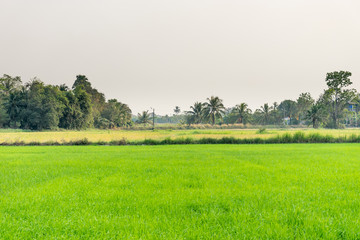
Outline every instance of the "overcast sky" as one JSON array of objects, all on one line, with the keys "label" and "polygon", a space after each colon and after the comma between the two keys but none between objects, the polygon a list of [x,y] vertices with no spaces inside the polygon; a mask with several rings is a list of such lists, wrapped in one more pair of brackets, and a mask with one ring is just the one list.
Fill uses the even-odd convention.
[{"label": "overcast sky", "polygon": [[161,114],[171,114],[175,105],[186,111],[196,101],[204,101],[211,95],[219,96],[227,107],[246,101],[253,110],[267,102],[271,103],[285,99],[296,99],[301,92],[309,92],[316,98],[325,87],[325,74],[330,71],[347,70],[353,73],[354,88],[360,89],[360,0],[165,0],[0,0],[0,73],[21,76],[24,82],[36,76],[46,83],[72,85],[76,75],[85,74],[94,86],[109,98],[116,98],[130,106],[134,113],[154,107]]}]

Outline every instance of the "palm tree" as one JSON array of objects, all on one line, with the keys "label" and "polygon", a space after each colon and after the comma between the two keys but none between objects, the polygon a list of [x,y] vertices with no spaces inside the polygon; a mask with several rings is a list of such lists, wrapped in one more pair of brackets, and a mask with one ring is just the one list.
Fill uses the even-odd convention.
[{"label": "palm tree", "polygon": [[177,116],[181,111],[179,106],[175,106],[174,111]]},{"label": "palm tree", "polygon": [[149,111],[143,111],[142,113],[138,113],[138,118],[137,122],[143,124],[144,124],[145,127],[147,125],[145,124],[151,123],[151,118],[150,113],[147,112]]},{"label": "palm tree", "polygon": [[217,118],[222,118],[222,114],[226,113],[225,112],[225,108],[223,104],[221,99],[218,97],[211,96],[210,98],[207,98],[208,102],[206,103],[205,104],[204,112],[206,117],[208,117],[213,125],[215,124],[216,117]]},{"label": "palm tree", "polygon": [[322,118],[322,114],[321,109],[322,111],[322,106],[319,104],[315,104],[310,108],[311,109],[307,111],[306,118],[312,122],[313,128],[317,128],[318,127],[318,123]]},{"label": "palm tree", "polygon": [[242,123],[246,123],[247,117],[248,119],[249,114],[251,114],[251,109],[249,109],[247,104],[246,103],[242,103],[235,106],[234,111],[237,116],[238,117],[237,122]]},{"label": "palm tree", "polygon": [[187,111],[186,113],[190,115],[192,120],[195,124],[197,124],[201,123],[204,117],[204,105],[206,104],[199,102],[195,102],[193,106],[190,106],[191,110],[192,111]]},{"label": "palm tree", "polygon": [[264,104],[264,105],[260,107],[260,112],[263,118],[264,122],[265,126],[266,125],[270,122],[269,121],[271,114],[271,110],[274,109],[267,104],[269,103]]}]

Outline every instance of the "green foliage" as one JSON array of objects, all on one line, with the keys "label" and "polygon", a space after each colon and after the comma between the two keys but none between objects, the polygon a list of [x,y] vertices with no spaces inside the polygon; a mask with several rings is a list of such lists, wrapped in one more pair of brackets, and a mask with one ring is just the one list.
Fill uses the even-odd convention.
[{"label": "green foliage", "polygon": [[93,127],[95,122],[95,127],[104,128],[126,126],[131,125],[131,109],[125,104],[121,103],[116,100],[110,100],[106,104],[104,94],[93,88],[85,75],[78,75],[71,90],[67,86],[63,84],[59,86],[46,85],[36,77],[22,86],[20,77],[12,77],[8,75],[4,75],[0,80],[0,127],[7,127],[37,130],[55,129],[59,128],[72,129],[83,129]]},{"label": "green foliage", "polygon": [[278,107],[279,112],[284,118],[287,117],[290,119],[289,123],[290,125],[294,123],[295,120],[296,122],[297,108],[297,104],[295,101],[291,100],[283,100]]},{"label": "green foliage", "polygon": [[232,113],[236,116],[237,120],[236,121],[237,123],[246,124],[248,122],[251,112],[251,111],[246,103],[242,103],[237,105],[232,109]]},{"label": "green foliage", "polygon": [[131,110],[127,105],[117,101],[116,99],[110,99],[105,105],[103,112],[102,110],[101,116],[109,121],[109,128],[116,127],[130,126],[131,124]]},{"label": "green foliage", "polygon": [[327,106],[327,110],[329,115],[329,120],[327,126],[331,128],[340,128],[340,120],[344,115],[344,111],[348,102],[352,100],[356,97],[356,91],[353,89],[347,89],[352,83],[350,80],[351,73],[345,71],[335,72],[327,73],[326,81],[328,88],[320,98],[321,105]]},{"label": "green foliage", "polygon": [[211,97],[206,99],[209,101],[205,103],[204,112],[204,114],[205,118],[209,120],[212,125],[214,125],[216,121],[216,119],[221,119],[223,115],[225,112],[225,108],[222,102],[222,101],[223,100],[216,96],[211,96]]},{"label": "green foliage", "polygon": [[191,124],[196,124],[203,123],[205,116],[205,104],[200,102],[195,102],[193,106],[189,106],[191,110],[186,112],[186,123],[190,125]]},{"label": "green foliage", "polygon": [[147,111],[143,111],[143,112],[138,114],[138,116],[137,123],[144,124],[145,127],[146,125],[147,124],[151,124],[151,116],[149,112]]},{"label": "green foliage", "polygon": [[315,101],[311,96],[310,93],[306,92],[308,93],[301,93],[297,100],[297,113],[299,117],[299,121],[301,125],[301,120],[305,120],[306,118],[307,113],[313,105],[314,105]]}]

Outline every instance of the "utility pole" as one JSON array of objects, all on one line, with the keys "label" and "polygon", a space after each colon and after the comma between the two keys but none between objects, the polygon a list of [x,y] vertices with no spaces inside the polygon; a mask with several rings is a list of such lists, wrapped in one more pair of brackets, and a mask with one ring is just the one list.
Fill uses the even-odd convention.
[{"label": "utility pole", "polygon": [[156,129],[155,128],[155,109],[151,107],[152,111],[153,109],[153,115],[152,113],[153,117],[153,125],[152,130]]}]

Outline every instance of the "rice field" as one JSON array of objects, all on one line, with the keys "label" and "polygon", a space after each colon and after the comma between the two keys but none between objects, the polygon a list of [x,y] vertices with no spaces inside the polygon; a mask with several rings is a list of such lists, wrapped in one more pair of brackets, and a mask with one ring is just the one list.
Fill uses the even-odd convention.
[{"label": "rice field", "polygon": [[140,141],[146,139],[162,140],[168,138],[173,139],[190,138],[194,139],[209,138],[215,138],[219,139],[225,137],[232,137],[241,139],[260,138],[269,138],[287,133],[292,134],[301,131],[305,133],[319,133],[322,135],[330,135],[334,137],[350,136],[354,134],[356,135],[360,135],[360,129],[343,129],[339,130],[331,129],[322,129],[318,130],[310,129],[269,129],[262,133],[255,129],[225,130],[217,129],[211,130],[157,130],[153,131],[149,130],[97,130],[75,131],[52,131],[34,132],[14,130],[4,130],[0,130],[0,143],[10,143],[21,142],[28,143],[36,141],[40,143],[49,142],[60,142],[58,143],[81,140],[85,138],[91,142],[97,142],[102,141],[107,142],[125,139],[131,141]]},{"label": "rice field", "polygon": [[0,239],[360,239],[360,144],[279,144],[275,145],[185,145],[163,146],[95,146],[0,147]]}]

